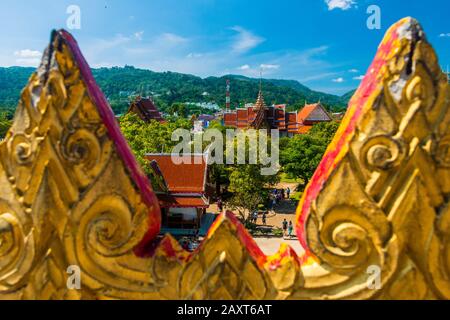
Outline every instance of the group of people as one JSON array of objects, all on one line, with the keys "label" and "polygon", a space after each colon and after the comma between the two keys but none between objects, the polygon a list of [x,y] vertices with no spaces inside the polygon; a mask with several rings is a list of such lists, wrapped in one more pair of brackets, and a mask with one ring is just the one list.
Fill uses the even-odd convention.
[{"label": "group of people", "polygon": [[274,189],[269,195],[269,210],[273,210],[273,208],[281,202],[281,200],[285,199],[289,199],[291,191],[289,187],[285,188],[287,189]]},{"label": "group of people", "polygon": [[[262,214],[262,224],[267,226],[267,215],[269,211],[272,211],[275,205],[278,205],[282,199],[289,199],[291,191],[289,187],[285,189],[274,189],[269,195],[269,201],[268,212],[265,211]],[[293,225],[292,220],[288,222],[285,218],[282,223],[282,227],[284,236],[289,235],[287,236],[292,237],[293,229]],[[251,223],[257,224],[259,214],[257,210],[253,211],[249,218]],[[222,213],[223,209],[223,203],[221,198],[218,198],[217,205],[219,213]]]},{"label": "group of people", "polygon": [[[256,210],[251,214],[250,218],[250,222],[257,224],[257,222],[259,214],[257,210]],[[267,212],[263,212],[262,217],[262,224],[265,225],[267,224]]]},{"label": "group of people", "polygon": [[[270,211],[284,199],[290,199],[290,195],[291,191],[289,187],[285,188],[287,189],[274,189],[269,195],[269,199],[268,210]],[[222,213],[223,209],[223,202],[221,198],[218,198],[217,203],[217,205],[219,213]],[[252,213],[251,221],[253,222],[253,220],[257,221],[257,215],[254,220]],[[263,224],[265,224],[264,221]],[[263,221],[265,220],[264,218]]]},{"label": "group of people", "polygon": [[292,238],[293,229],[293,225],[292,221],[289,221],[289,224],[285,218],[284,221],[282,223],[283,234],[284,236],[288,235],[290,239],[291,238]]}]

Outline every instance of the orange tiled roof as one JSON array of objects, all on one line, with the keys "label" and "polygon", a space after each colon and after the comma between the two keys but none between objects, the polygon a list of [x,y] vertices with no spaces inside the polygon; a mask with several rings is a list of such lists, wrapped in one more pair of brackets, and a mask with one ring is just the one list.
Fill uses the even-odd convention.
[{"label": "orange tiled roof", "polygon": [[305,134],[309,132],[312,128],[314,126],[310,125],[304,125],[299,127],[298,132],[300,134]]},{"label": "orange tiled roof", "polygon": [[319,103],[314,103],[316,104],[311,104],[307,105],[299,112],[297,116],[297,120],[299,123],[303,123],[305,121],[310,120],[315,121],[311,119],[307,119],[319,108],[322,109],[323,113],[328,119],[330,121],[332,120],[330,116],[328,114],[323,106]]},{"label": "orange tiled roof", "polygon": [[297,117],[299,121],[299,122],[305,120],[303,119],[307,119],[310,114],[315,110],[318,105],[319,104],[310,104],[305,106],[304,106],[298,114]]},{"label": "orange tiled roof", "polygon": [[156,161],[158,166],[161,171],[170,193],[205,193],[206,178],[207,172],[207,165],[205,155],[197,155],[177,156],[186,162],[190,161],[190,163],[184,163],[178,164],[174,163],[170,154],[149,154],[145,156],[148,161]]},{"label": "orange tiled roof", "polygon": [[159,202],[161,206],[166,208],[171,207],[189,207],[206,208],[210,207],[208,202],[205,198],[201,197],[188,197],[176,196],[164,194],[159,194],[158,197]]}]

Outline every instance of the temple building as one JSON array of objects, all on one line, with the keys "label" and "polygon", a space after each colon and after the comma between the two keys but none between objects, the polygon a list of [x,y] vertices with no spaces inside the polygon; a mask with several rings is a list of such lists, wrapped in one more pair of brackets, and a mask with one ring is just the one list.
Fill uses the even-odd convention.
[{"label": "temple building", "polygon": [[224,114],[224,125],[240,129],[252,128],[257,129],[263,128],[268,129],[278,129],[280,132],[280,136],[292,136],[296,134],[305,134],[316,124],[322,122],[329,122],[333,120],[321,103],[310,104],[306,105],[300,111],[294,112],[286,112],[286,104],[278,105],[266,106],[263,97],[262,91],[260,89],[256,103],[252,105],[232,111],[227,110]]},{"label": "temple building", "polygon": [[146,158],[150,163],[150,179],[154,190],[158,198],[161,209],[162,217],[162,229],[161,233],[170,233],[176,236],[194,235],[197,234],[204,236],[215,218],[205,212],[209,206],[209,199],[212,194],[213,188],[209,181],[209,175],[207,161],[207,155],[201,154],[194,154],[181,156],[168,154],[147,154]]},{"label": "temple building", "polygon": [[164,124],[165,121],[161,114],[158,110],[154,102],[151,98],[145,98],[138,96],[130,105],[128,112],[129,113],[131,112],[137,114],[144,122],[148,123],[152,120],[157,121]]}]

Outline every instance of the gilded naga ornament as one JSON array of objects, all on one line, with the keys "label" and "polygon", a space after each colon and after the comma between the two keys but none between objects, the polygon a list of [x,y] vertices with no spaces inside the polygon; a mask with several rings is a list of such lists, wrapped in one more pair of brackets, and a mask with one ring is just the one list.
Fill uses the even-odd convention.
[{"label": "gilded naga ornament", "polygon": [[[41,64],[22,92],[13,124],[5,140],[0,145],[0,299],[450,299],[450,93],[447,76],[440,69],[436,55],[415,19],[405,18],[390,28],[380,46],[374,61],[350,104],[341,126],[305,192],[297,213],[297,234],[306,253],[300,257],[286,244],[273,256],[265,256],[245,229],[231,213],[224,213],[216,221],[198,250],[188,254],[170,234],[157,242],[156,237],[160,229],[160,208],[146,176],[142,172],[122,135],[107,101],[96,84],[89,68],[72,36],[64,30],[54,32]],[[81,287],[75,290],[68,285],[68,269],[74,265],[81,271]]]}]

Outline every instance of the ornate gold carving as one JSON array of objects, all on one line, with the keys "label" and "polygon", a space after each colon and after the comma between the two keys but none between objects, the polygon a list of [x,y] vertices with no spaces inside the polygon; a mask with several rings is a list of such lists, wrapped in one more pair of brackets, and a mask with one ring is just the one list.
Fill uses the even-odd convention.
[{"label": "ornate gold carving", "polygon": [[[445,166],[448,150],[446,135],[449,127],[448,92],[447,79],[442,73],[433,50],[426,40],[421,27],[413,19],[404,19],[392,27],[381,44],[376,58],[361,86],[350,103],[349,109],[337,136],[329,148],[299,207],[299,222],[306,221],[306,235],[308,246],[325,270],[320,276],[306,276],[306,286],[311,285],[312,290],[301,289],[295,296],[307,298],[325,294],[330,298],[388,298],[403,299],[450,298],[448,288],[450,284],[447,256],[449,225],[444,222],[449,198],[448,179],[439,181],[439,173],[449,175]],[[378,267],[381,273],[381,286],[374,289],[367,285],[367,272],[372,265]]]},{"label": "ornate gold carving", "polygon": [[[352,100],[338,133],[305,192],[298,210],[297,233],[307,253],[299,258],[288,245],[283,245],[275,256],[266,257],[233,214],[227,213],[219,217],[199,249],[190,255],[169,235],[157,242],[160,220],[158,202],[119,131],[113,115],[91,74],[74,40],[66,31],[55,32],[40,66],[22,93],[13,126],[0,146],[0,299],[338,299],[347,298],[370,299],[450,299],[450,168],[449,159],[450,133],[449,90],[446,77],[441,72],[435,54],[416,21],[407,17],[389,30],[365,79]],[[81,271],[81,290],[72,290],[67,286],[68,266],[78,266]],[[374,286],[370,282],[370,270],[380,270],[379,282]]]}]

